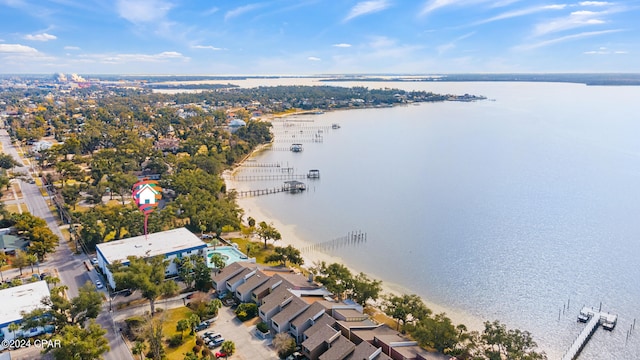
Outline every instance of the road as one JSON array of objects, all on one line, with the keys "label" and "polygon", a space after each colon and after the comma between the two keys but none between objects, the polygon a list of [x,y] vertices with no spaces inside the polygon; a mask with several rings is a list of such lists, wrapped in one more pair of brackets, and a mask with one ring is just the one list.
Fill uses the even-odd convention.
[{"label": "road", "polygon": [[[78,288],[87,281],[95,282],[98,276],[95,270],[87,271],[83,262],[90,259],[84,254],[76,255],[69,248],[61,231],[55,216],[50,210],[38,186],[27,182],[20,182],[24,200],[30,213],[45,220],[52,231],[62,240],[58,246],[55,253],[48,255],[48,258],[39,266],[56,269],[62,284],[68,286],[67,293],[70,299],[78,295]],[[105,360],[133,359],[132,355],[117,331],[114,332],[113,321],[107,305],[105,313],[101,313],[97,320],[107,331],[107,336],[111,350],[103,356]],[[23,165],[23,161],[19,156],[6,131],[3,127],[0,131],[0,140],[4,152],[14,157],[22,165],[14,168],[14,172],[29,173],[29,168]],[[104,291],[108,299],[108,294]]]}]

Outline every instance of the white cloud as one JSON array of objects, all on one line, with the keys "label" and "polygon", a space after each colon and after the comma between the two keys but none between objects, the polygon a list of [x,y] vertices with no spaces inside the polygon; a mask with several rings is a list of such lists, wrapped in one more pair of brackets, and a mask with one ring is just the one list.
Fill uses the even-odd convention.
[{"label": "white cloud", "polygon": [[46,33],[42,33],[40,34],[34,34],[36,35],[29,34],[24,36],[24,39],[34,41],[42,41],[44,42],[52,40],[56,40],[58,38],[54,35],[53,35]]},{"label": "white cloud", "polygon": [[219,8],[215,7],[213,7],[201,13],[201,15],[206,16],[212,15],[213,14],[219,11]]},{"label": "white cloud", "polygon": [[343,21],[348,21],[359,16],[372,13],[381,11],[387,8],[391,5],[387,0],[373,0],[369,1],[363,1],[356,4],[350,11]]},{"label": "white cloud", "polygon": [[584,2],[580,2],[579,5],[584,6],[606,6],[613,5],[613,3],[602,1],[582,1]]},{"label": "white cloud", "polygon": [[453,49],[456,47],[456,43],[469,37],[473,36],[477,32],[473,31],[462,35],[454,39],[450,42],[439,46],[436,48],[438,52],[439,55],[441,55],[448,51]]},{"label": "white cloud", "polygon": [[242,6],[241,6],[229,11],[225,14],[224,19],[226,21],[230,19],[241,15],[252,11],[262,7],[264,5],[260,4],[250,4]]},{"label": "white cloud", "polygon": [[163,19],[173,6],[172,4],[159,0],[117,0],[116,7],[119,16],[133,23],[147,23]]},{"label": "white cloud", "polygon": [[530,50],[551,45],[568,41],[576,40],[584,38],[603,35],[607,34],[620,32],[624,30],[620,29],[613,29],[611,30],[596,31],[590,32],[585,32],[564,36],[531,44],[526,44],[515,47],[516,50]]},{"label": "white cloud", "polygon": [[64,50],[80,50],[80,47],[74,46],[66,46],[65,45]]},{"label": "white cloud", "polygon": [[567,16],[562,18],[556,18],[549,22],[537,24],[532,35],[536,36],[540,36],[586,26],[590,26],[603,24],[606,22],[599,18],[602,14],[598,12],[588,11],[576,11],[571,13]]},{"label": "white cloud", "polygon": [[19,44],[0,44],[0,53],[15,53],[30,54],[39,53],[37,52],[39,51],[34,48],[27,46]]},{"label": "white cloud", "polygon": [[344,48],[348,48],[352,46],[351,44],[345,43],[340,43],[332,45],[333,47]]},{"label": "white cloud", "polygon": [[484,24],[501,20],[524,16],[532,14],[539,12],[550,10],[560,10],[564,9],[567,5],[547,5],[543,6],[532,7],[518,10],[506,12],[499,14],[490,18],[473,23],[472,25],[477,25]]},{"label": "white cloud", "polygon": [[307,60],[312,61],[321,61],[321,59],[317,57],[311,56],[307,57]]},{"label": "white cloud", "polygon": [[192,48],[197,49],[205,49],[212,50],[216,51],[223,50],[222,48],[215,47],[211,45],[193,45]]},{"label": "white cloud", "polygon": [[188,61],[191,59],[178,52],[172,51],[167,51],[156,54],[84,54],[79,56],[79,61],[88,62],[93,61],[110,64],[118,64],[134,62],[167,62],[171,60],[177,60]]}]

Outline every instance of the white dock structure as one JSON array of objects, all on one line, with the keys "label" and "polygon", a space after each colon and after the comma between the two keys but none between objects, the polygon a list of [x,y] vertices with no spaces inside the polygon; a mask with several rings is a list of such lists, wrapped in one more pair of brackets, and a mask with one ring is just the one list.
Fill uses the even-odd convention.
[{"label": "white dock structure", "polygon": [[604,329],[612,331],[617,322],[617,315],[612,314],[598,310],[594,308],[586,306],[582,308],[578,317],[578,321],[587,323],[585,327],[562,358],[562,360],[572,360],[576,359],[599,325],[602,325]]}]

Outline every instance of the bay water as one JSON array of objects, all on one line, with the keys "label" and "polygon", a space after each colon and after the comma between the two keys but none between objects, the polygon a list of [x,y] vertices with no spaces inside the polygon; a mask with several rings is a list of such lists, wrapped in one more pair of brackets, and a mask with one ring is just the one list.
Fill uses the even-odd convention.
[{"label": "bay water", "polygon": [[[560,358],[585,325],[575,322],[582,305],[599,307],[620,316],[614,332],[598,330],[579,358],[584,359],[640,359],[640,329],[630,330],[636,318],[640,327],[640,87],[591,87],[579,84],[482,82],[471,83],[337,82],[331,85],[432,91],[438,93],[485,95],[488,101],[427,103],[387,108],[335,111],[319,115],[299,115],[274,122],[275,150],[261,152],[251,160],[264,163],[277,162],[301,175],[312,169],[320,169],[320,180],[304,179],[308,189],[300,194],[282,193],[258,197],[252,200],[266,215],[294,228],[297,236],[344,260],[350,267],[395,284],[447,308],[459,309],[485,320],[499,319],[510,328],[527,329],[550,358]],[[343,246],[327,246],[329,241],[355,230],[367,233],[366,242]],[[238,190],[259,189],[281,186],[283,180],[238,182]],[[238,175],[268,175],[271,170],[243,167]],[[286,150],[293,143],[302,142],[305,150],[297,154]]]}]

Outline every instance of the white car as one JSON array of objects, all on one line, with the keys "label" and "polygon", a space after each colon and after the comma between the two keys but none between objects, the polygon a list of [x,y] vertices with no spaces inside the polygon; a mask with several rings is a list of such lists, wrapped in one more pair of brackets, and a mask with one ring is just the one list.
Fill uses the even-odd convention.
[{"label": "white car", "polygon": [[100,280],[96,280],[95,283],[97,288],[99,289],[103,288],[103,285]]},{"label": "white car", "polygon": [[94,265],[98,265],[98,261],[96,257],[92,257],[91,259],[91,263]]}]

